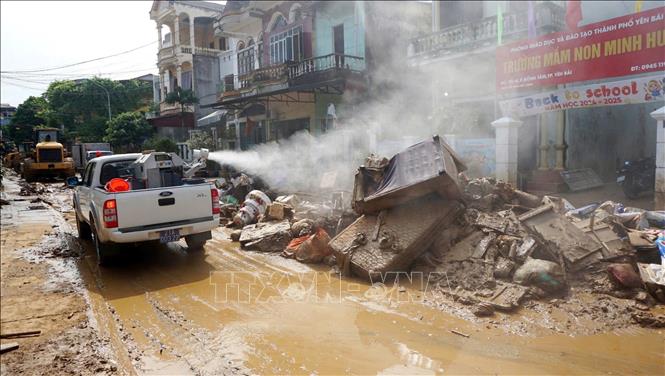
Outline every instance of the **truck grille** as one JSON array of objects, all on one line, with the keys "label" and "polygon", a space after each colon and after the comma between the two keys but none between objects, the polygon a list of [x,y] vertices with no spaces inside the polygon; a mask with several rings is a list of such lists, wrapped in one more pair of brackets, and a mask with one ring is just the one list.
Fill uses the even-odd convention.
[{"label": "truck grille", "polygon": [[39,162],[62,162],[62,153],[60,149],[40,149],[39,152]]}]

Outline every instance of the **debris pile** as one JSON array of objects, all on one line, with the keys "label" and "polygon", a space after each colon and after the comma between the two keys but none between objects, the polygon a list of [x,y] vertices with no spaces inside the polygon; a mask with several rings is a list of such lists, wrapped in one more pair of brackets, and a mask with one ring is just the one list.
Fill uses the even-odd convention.
[{"label": "debris pile", "polygon": [[[372,282],[394,278],[398,273],[421,272],[429,276],[444,294],[473,307],[472,312],[478,316],[491,316],[496,311],[511,312],[530,301],[549,299],[556,301],[572,296],[572,291],[584,291],[596,295],[599,302],[608,298],[634,299],[637,312],[631,311],[632,319],[641,325],[665,326],[665,317],[652,315],[647,309],[658,302],[665,303],[665,234],[665,213],[631,208],[613,202],[595,203],[577,209],[565,199],[551,196],[539,197],[519,190],[504,182],[491,178],[468,179],[462,172],[467,168],[442,138],[436,137],[414,145],[388,159],[370,155],[356,173],[353,191],[349,197],[343,192],[336,193],[326,202],[314,203],[299,199],[307,195],[278,196],[272,200],[261,192],[252,191],[245,197],[244,208],[256,200],[260,209],[250,218],[228,224],[241,228],[231,235],[243,248],[266,252],[277,252],[302,262],[324,262],[336,266],[342,275],[360,277]],[[242,217],[243,207],[237,208],[224,214],[229,218]],[[349,200],[354,211],[343,209]]]},{"label": "debris pile", "polygon": [[[564,199],[548,196],[537,199],[502,182],[489,178],[484,178],[467,181],[461,177],[466,208],[453,224],[440,233],[428,250],[412,265],[412,271],[421,271],[440,276],[439,285],[448,294],[464,303],[475,305],[474,314],[481,316],[492,315],[495,310],[512,311],[531,299],[562,297],[571,293],[570,288],[635,300],[637,309],[647,309],[657,302],[665,303],[665,282],[655,240],[661,230],[652,226],[662,227],[662,212],[651,212],[622,206],[611,202],[576,209]],[[653,325],[665,325],[664,317],[645,318],[645,312],[633,316],[635,322]]]}]

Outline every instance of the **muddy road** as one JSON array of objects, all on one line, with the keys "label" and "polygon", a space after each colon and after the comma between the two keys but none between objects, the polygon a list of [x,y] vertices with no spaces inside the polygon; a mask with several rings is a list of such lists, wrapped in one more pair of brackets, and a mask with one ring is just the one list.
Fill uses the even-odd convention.
[{"label": "muddy road", "polygon": [[[567,331],[552,323],[575,320],[558,311],[536,314],[528,311],[482,319],[443,312],[438,301],[421,281],[383,286],[336,276],[327,266],[309,266],[276,255],[242,251],[220,227],[200,254],[186,254],[184,242],[124,248],[111,266],[99,268],[91,242],[81,242],[70,235],[75,232],[69,192],[56,183],[47,185],[51,192],[42,193],[48,208],[35,216],[35,210],[25,209],[26,201],[12,201],[20,187],[14,175],[4,180],[8,205],[2,206],[2,332],[41,325],[14,326],[12,320],[32,313],[25,311],[41,298],[44,311],[65,312],[54,321],[46,336],[21,341],[37,341],[34,346],[27,342],[18,350],[2,356],[2,374],[49,370],[36,364],[31,368],[15,364],[40,358],[53,359],[63,348],[38,344],[47,340],[57,341],[67,335],[81,335],[80,342],[70,345],[86,348],[79,366],[65,369],[65,373],[154,374],[574,374],[618,373],[623,374],[663,374],[663,330],[626,327],[589,335],[580,331]],[[30,282],[35,295],[23,295],[19,288],[29,273],[36,275]],[[64,320],[73,310],[79,319],[73,327]],[[18,265],[41,269],[18,273]],[[72,328],[84,327],[80,333],[70,334]],[[513,327],[528,328],[517,335]],[[63,289],[72,296],[61,299]],[[54,242],[60,246],[48,248]]]}]

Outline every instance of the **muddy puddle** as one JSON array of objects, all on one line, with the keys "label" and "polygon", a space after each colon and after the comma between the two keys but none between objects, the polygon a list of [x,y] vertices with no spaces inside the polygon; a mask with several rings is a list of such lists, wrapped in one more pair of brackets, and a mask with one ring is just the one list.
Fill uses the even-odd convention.
[{"label": "muddy puddle", "polygon": [[[90,248],[81,264],[92,279],[106,305],[97,304],[96,312],[107,318],[130,362],[137,371],[144,374],[223,373],[294,374],[400,374],[491,373],[552,374],[629,373],[663,374],[663,331],[643,329],[628,329],[591,336],[570,336],[565,334],[509,335],[493,326],[459,319],[422,303],[429,295],[420,281],[402,282],[402,287],[390,285],[370,285],[358,280],[338,278],[325,267],[311,267],[277,256],[242,251],[219,229],[203,254],[187,254],[183,245],[128,247],[112,267],[99,269]],[[540,320],[538,316],[530,315],[526,320]],[[469,336],[456,335],[452,330]]]}]

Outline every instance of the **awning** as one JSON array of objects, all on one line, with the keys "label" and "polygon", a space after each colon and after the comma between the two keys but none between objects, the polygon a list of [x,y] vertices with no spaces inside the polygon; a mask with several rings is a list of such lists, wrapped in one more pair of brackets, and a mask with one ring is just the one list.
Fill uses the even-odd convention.
[{"label": "awning", "polygon": [[218,122],[220,122],[227,112],[227,110],[221,109],[213,112],[197,120],[197,127],[200,127],[209,125]]}]

